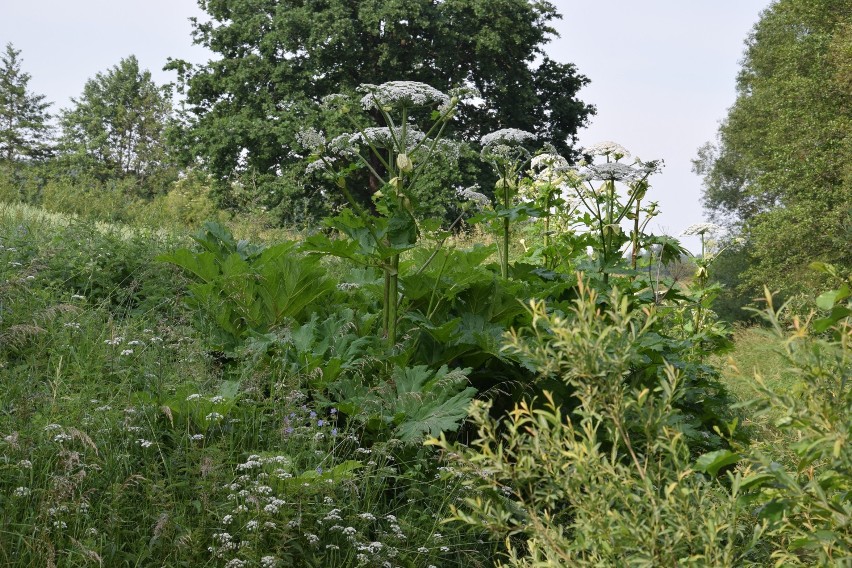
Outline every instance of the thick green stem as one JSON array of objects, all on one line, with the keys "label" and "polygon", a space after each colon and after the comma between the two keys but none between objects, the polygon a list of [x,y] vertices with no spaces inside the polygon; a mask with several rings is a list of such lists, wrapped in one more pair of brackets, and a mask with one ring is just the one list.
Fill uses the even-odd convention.
[{"label": "thick green stem", "polygon": [[637,267],[637,263],[639,248],[639,226],[640,204],[640,199],[636,199],[636,205],[633,236],[632,251],[632,267],[635,271]]},{"label": "thick green stem", "polygon": [[[508,264],[509,248],[510,222],[508,217],[503,217],[503,224],[502,246],[501,257],[501,274],[503,278],[508,278]],[[507,179],[508,171],[503,174],[503,206],[505,211],[508,211],[510,205],[509,190]]]},{"label": "thick green stem", "polygon": [[386,338],[388,336],[389,328],[389,315],[390,281],[390,272],[387,266],[384,270],[383,306],[383,333]]},{"label": "thick green stem", "polygon": [[510,222],[508,218],[503,218],[503,236],[501,262],[501,273],[504,278],[508,278],[508,266],[509,244],[510,226]]},{"label": "thick green stem", "polygon": [[389,325],[387,337],[389,346],[393,347],[396,343],[397,327],[398,287],[399,254],[391,257],[391,263],[390,270],[388,274],[389,278],[387,310],[388,314],[388,321]]}]

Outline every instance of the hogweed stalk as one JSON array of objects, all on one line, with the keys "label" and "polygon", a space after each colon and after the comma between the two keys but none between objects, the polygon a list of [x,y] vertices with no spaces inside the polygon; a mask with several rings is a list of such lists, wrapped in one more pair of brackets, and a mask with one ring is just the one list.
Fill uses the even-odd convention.
[{"label": "hogweed stalk", "polygon": [[[443,138],[445,129],[461,99],[478,94],[469,89],[458,89],[447,95],[423,83],[404,81],[394,81],[379,85],[363,84],[356,91],[362,95],[357,104],[346,95],[332,95],[323,100],[324,107],[347,119],[355,131],[339,135],[328,143],[323,136],[307,135],[302,137],[311,141],[309,148],[313,153],[313,160],[307,169],[331,175],[352,209],[357,214],[373,241],[371,249],[363,251],[384,273],[383,303],[383,331],[390,346],[396,344],[399,298],[399,275],[400,253],[413,247],[418,242],[419,228],[415,216],[416,204],[412,190],[417,184],[426,164],[437,154],[457,155],[457,146]],[[372,196],[378,218],[355,200],[347,185],[345,170],[340,166],[353,162],[366,169],[380,187]],[[436,107],[430,128],[424,133],[411,122],[412,109]],[[385,126],[365,128],[351,115],[354,105],[376,115]]]},{"label": "hogweed stalk", "polygon": [[512,212],[512,201],[517,191],[520,178],[524,165],[530,160],[531,154],[523,145],[538,138],[534,133],[512,128],[497,130],[480,138],[482,147],[481,155],[482,159],[491,164],[498,176],[498,180],[495,187],[496,194],[501,202],[501,209],[497,212],[502,221],[502,230],[500,248],[501,276],[508,279],[509,240],[510,236],[510,219]]}]

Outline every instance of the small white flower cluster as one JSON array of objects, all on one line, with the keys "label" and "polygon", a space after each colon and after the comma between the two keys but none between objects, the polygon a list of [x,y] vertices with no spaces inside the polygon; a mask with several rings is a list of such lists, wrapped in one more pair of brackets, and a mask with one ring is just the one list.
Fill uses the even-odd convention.
[{"label": "small white flower cluster", "polygon": [[610,163],[594,164],[588,165],[579,172],[579,176],[584,180],[617,181],[628,184],[637,182],[647,177],[658,170],[660,166],[660,162],[637,163],[636,165],[630,165],[618,162],[608,162]]},{"label": "small white flower cluster", "polygon": [[713,235],[721,231],[721,227],[712,223],[698,223],[690,226],[682,233],[683,236],[702,235],[708,234]]},{"label": "small white flower cluster", "polygon": [[450,100],[449,96],[424,83],[409,81],[391,81],[380,85],[362,84],[356,90],[364,95],[361,100],[362,107],[366,110],[397,106],[406,108],[427,106],[433,104],[445,105]]},{"label": "small white flower cluster", "polygon": [[338,93],[327,95],[321,99],[321,106],[326,110],[338,110],[343,108],[350,103],[350,99],[345,95]]},{"label": "small white flower cluster", "polygon": [[485,195],[477,191],[479,188],[478,184],[467,188],[457,190],[457,195],[461,198],[472,202],[479,208],[487,207],[491,205],[491,200]]},{"label": "small white flower cluster", "polygon": [[528,131],[512,128],[505,128],[485,135],[481,138],[480,142],[483,147],[489,147],[497,145],[517,145],[532,141],[537,139],[537,135]]},{"label": "small white flower cluster", "polygon": [[568,161],[560,155],[548,153],[535,155],[531,160],[530,166],[533,170],[541,172],[552,171],[557,172],[569,166]]},{"label": "small white flower cluster", "polygon": [[21,486],[16,488],[12,494],[16,497],[25,497],[30,495],[31,494],[31,490],[30,488]]},{"label": "small white flower cluster", "polygon": [[305,168],[305,175],[311,175],[317,172],[322,172],[329,171],[334,163],[338,160],[333,157],[326,157],[310,162]]},{"label": "small white flower cluster", "polygon": [[312,127],[301,129],[296,135],[296,139],[298,143],[306,149],[312,151],[317,151],[321,150],[325,147],[326,141],[325,135],[320,131]]},{"label": "small white flower cluster", "polygon": [[588,148],[584,149],[584,153],[594,156],[613,156],[616,160],[625,157],[631,156],[630,152],[621,145],[615,142],[609,141],[604,141],[592,145]]},{"label": "small white flower cluster", "polygon": [[[425,137],[424,133],[410,126],[406,128],[406,138],[404,142],[402,139],[402,131],[401,127],[394,128],[393,133],[389,127],[370,127],[363,130],[363,134],[359,132],[350,136],[350,144],[357,145],[360,143],[367,144],[369,143],[377,147],[409,151],[416,147]],[[400,148],[400,144],[404,145]]]}]

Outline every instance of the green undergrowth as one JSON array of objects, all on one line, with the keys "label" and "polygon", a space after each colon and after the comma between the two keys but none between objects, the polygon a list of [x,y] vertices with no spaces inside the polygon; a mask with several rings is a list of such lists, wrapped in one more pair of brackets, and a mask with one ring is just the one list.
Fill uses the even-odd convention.
[{"label": "green undergrowth", "polygon": [[[383,331],[383,273],[372,263],[368,237],[356,242],[325,235],[303,241],[244,241],[219,224],[207,224],[192,237],[58,216],[18,206],[0,210],[0,564],[51,566],[363,566],[390,567],[614,565],[627,557],[629,565],[841,565],[849,555],[849,349],[847,284],[822,295],[809,325],[786,331],[770,308],[767,330],[736,330],[729,354],[726,328],[713,322],[706,293],[682,289],[661,300],[636,271],[595,272],[586,257],[544,270],[527,257],[508,264],[509,278],[502,278],[494,244],[429,240],[399,253],[398,339],[391,344]],[[740,370],[719,370],[728,355]]]}]

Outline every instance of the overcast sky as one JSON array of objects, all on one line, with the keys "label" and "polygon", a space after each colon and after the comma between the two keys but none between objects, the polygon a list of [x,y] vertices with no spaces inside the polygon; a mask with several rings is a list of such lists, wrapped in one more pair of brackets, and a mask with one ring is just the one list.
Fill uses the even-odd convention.
[{"label": "overcast sky", "polygon": [[[718,124],[735,98],[735,81],[746,38],[770,0],[611,0],[604,2],[553,0],[564,19],[555,24],[561,37],[544,47],[552,59],[573,63],[593,82],[581,92],[581,99],[597,106],[598,112],[589,128],[579,134],[582,146],[609,139],[620,143],[643,160],[664,159],[666,165],[662,173],[653,178],[649,198],[659,200],[662,211],[652,229],[674,235],[703,218],[700,202],[701,180],[690,171],[698,146],[714,138]],[[32,74],[31,89],[55,103],[54,110],[70,106],[70,98],[79,96],[86,80],[118,63],[121,58],[134,54],[160,84],[174,80],[174,75],[160,70],[169,56],[204,63],[210,55],[191,43],[189,17],[203,16],[194,0],[0,0],[0,44],[11,42],[22,52],[24,70]],[[684,238],[684,243],[694,251],[697,243]]]}]

